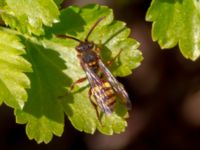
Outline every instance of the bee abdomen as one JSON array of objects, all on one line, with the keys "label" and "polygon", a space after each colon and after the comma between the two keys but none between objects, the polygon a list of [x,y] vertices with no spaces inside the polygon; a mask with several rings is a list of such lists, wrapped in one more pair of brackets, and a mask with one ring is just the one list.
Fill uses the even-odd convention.
[{"label": "bee abdomen", "polygon": [[100,101],[101,101],[112,110],[113,110],[116,102],[116,96],[110,84],[111,83],[105,82],[104,81],[103,85],[94,87],[93,90],[93,94],[95,95],[97,102]]},{"label": "bee abdomen", "polygon": [[114,109],[116,102],[116,97],[117,96],[113,95],[108,97],[107,98],[105,102],[105,103],[112,111]]}]

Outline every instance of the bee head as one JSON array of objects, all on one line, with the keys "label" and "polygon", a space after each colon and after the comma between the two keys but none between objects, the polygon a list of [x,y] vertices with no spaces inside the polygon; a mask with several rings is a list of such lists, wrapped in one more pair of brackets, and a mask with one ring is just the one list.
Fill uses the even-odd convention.
[{"label": "bee head", "polygon": [[93,42],[89,42],[85,41],[87,42],[80,42],[80,43],[76,48],[77,51],[81,53],[92,49],[94,47],[94,43]]}]

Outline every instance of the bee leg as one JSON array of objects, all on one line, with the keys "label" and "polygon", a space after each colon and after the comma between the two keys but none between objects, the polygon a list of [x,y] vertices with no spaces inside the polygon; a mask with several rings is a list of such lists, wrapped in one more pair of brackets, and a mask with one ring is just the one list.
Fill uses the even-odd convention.
[{"label": "bee leg", "polygon": [[95,109],[97,117],[100,123],[101,124],[102,124],[100,115],[97,109],[97,105],[96,104],[93,100],[91,96],[92,96],[91,89],[90,87],[89,92],[89,97],[92,104]]},{"label": "bee leg", "polygon": [[98,52],[99,54],[101,50],[98,46],[96,49],[97,54]]},{"label": "bee leg", "polygon": [[102,49],[101,46],[102,48],[102,41],[100,40],[98,45],[95,45],[95,50],[99,55]]},{"label": "bee leg", "polygon": [[71,84],[70,89],[70,90],[74,90],[73,89],[75,85],[80,83],[86,80],[88,78],[84,77],[82,78],[81,78]]},{"label": "bee leg", "polygon": [[102,123],[100,115],[97,109],[97,105],[92,101],[91,102],[95,109],[97,117],[101,125],[102,125]]},{"label": "bee leg", "polygon": [[117,55],[110,60],[106,62],[106,66],[109,67],[110,67],[117,58],[119,58],[120,55],[123,49],[120,49],[120,50]]},{"label": "bee leg", "polygon": [[[86,80],[88,78],[84,77],[82,78],[81,78],[71,84],[70,89],[70,91],[72,91],[75,85],[80,83]],[[60,99],[66,96],[68,93],[65,93],[64,95],[57,97]]]}]

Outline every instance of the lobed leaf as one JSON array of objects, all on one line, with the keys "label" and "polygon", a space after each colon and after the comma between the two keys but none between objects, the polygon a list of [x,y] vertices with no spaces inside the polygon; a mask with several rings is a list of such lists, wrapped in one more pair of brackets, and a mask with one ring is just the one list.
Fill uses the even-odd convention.
[{"label": "lobed leaf", "polygon": [[[75,48],[79,43],[69,39],[61,39],[50,36],[53,34],[65,34],[72,35],[79,39],[83,40],[93,25],[100,17],[105,16],[101,23],[96,28],[89,38],[90,41],[94,41],[102,50],[102,59],[106,61],[115,56],[120,49],[123,49],[119,59],[116,60],[111,68],[114,74],[120,76],[124,76],[130,74],[132,69],[133,69],[139,65],[142,58],[141,52],[137,50],[138,46],[138,42],[130,38],[127,38],[130,33],[123,22],[113,21],[113,15],[112,10],[105,6],[93,5],[88,5],[88,6],[81,8],[75,6],[69,7],[61,12],[60,21],[51,28],[45,28],[45,37],[38,39],[24,37],[23,42],[26,47],[27,53],[25,57],[32,65],[33,72],[27,74],[31,82],[31,87],[28,91],[28,100],[25,104],[23,110],[17,109],[15,112],[18,123],[26,124],[26,130],[30,139],[34,139],[39,143],[43,142],[48,143],[54,134],[58,136],[62,135],[64,124],[64,113],[66,114],[75,128],[81,131],[92,134],[97,130],[105,134],[111,135],[114,133],[122,133],[127,125],[126,119],[128,116],[125,106],[118,102],[114,112],[109,116],[105,116],[102,112],[102,122],[100,123],[98,119],[94,108],[89,99],[88,93],[89,87],[87,81],[75,87],[74,91],[69,91],[69,87],[74,81],[86,75],[80,65]],[[70,24],[66,23],[70,20]]]},{"label": "lobed leaf", "polygon": [[149,9],[146,16],[146,20],[148,21],[152,21],[153,22],[152,33],[153,40],[158,42],[162,49],[163,48],[171,48],[177,45],[178,44],[182,54],[187,58],[192,59],[190,60],[195,60],[199,57],[200,53],[200,25],[199,27],[200,21],[200,2],[196,0],[153,0]]},{"label": "lobed leaf", "polygon": [[1,69],[0,76],[0,104],[3,102],[9,106],[15,108],[21,108],[24,106],[24,102],[26,101],[28,96],[26,91],[25,88],[30,88],[30,82],[26,75],[25,76],[25,72],[29,72],[31,71],[31,67],[30,63],[25,60],[25,59],[21,56],[25,54],[24,47],[20,42],[19,38],[15,35],[7,31],[2,28],[0,28],[0,71]]},{"label": "lobed leaf", "polygon": [[53,135],[61,136],[64,126],[64,115],[62,107],[59,98],[65,91],[65,86],[69,85],[70,79],[61,71],[66,68],[65,62],[59,58],[59,53],[53,49],[45,47],[39,42],[36,40],[29,40],[24,43],[26,47],[27,51],[26,58],[32,65],[33,72],[28,74],[28,76],[31,82],[31,87],[28,91],[28,96],[29,94],[28,100],[24,106],[23,110],[15,110],[16,118],[17,122],[23,124],[27,122],[26,131],[30,139],[35,139],[39,143],[43,142],[48,143],[52,139]]},{"label": "lobed leaf", "polygon": [[[2,19],[4,20],[5,24],[11,26],[9,27],[15,28],[21,32],[24,33],[40,35],[43,34],[43,25],[50,26],[52,26],[53,23],[58,22],[59,11],[57,6],[53,0],[26,0],[17,0],[19,1],[13,0],[5,0],[1,2],[4,5],[0,5],[0,7],[2,10]],[[59,3],[59,1],[58,0],[55,2]]]}]

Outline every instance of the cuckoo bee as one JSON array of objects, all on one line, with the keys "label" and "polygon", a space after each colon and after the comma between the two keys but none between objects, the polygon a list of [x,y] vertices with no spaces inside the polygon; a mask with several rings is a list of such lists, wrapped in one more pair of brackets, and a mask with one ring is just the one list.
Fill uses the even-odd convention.
[{"label": "cuckoo bee", "polygon": [[106,115],[111,114],[113,110],[115,107],[116,101],[116,97],[118,97],[123,104],[127,106],[128,109],[131,109],[131,102],[127,93],[122,84],[117,81],[117,80],[112,74],[107,67],[108,66],[119,56],[121,51],[110,61],[104,64],[101,59],[97,45],[92,42],[93,41],[88,41],[88,38],[97,25],[102,21],[104,17],[100,18],[96,22],[92,27],[88,33],[84,41],[82,41],[74,37],[69,36],[65,35],[56,35],[59,37],[72,39],[79,42],[79,45],[75,48],[77,52],[77,57],[79,58],[80,62],[81,65],[87,76],[76,81],[71,85],[71,89],[73,89],[74,85],[75,85],[87,79],[89,82],[90,86],[89,93],[89,97],[91,102],[96,110],[97,116],[99,119],[99,114],[97,108],[99,107],[101,111],[103,111]]}]

